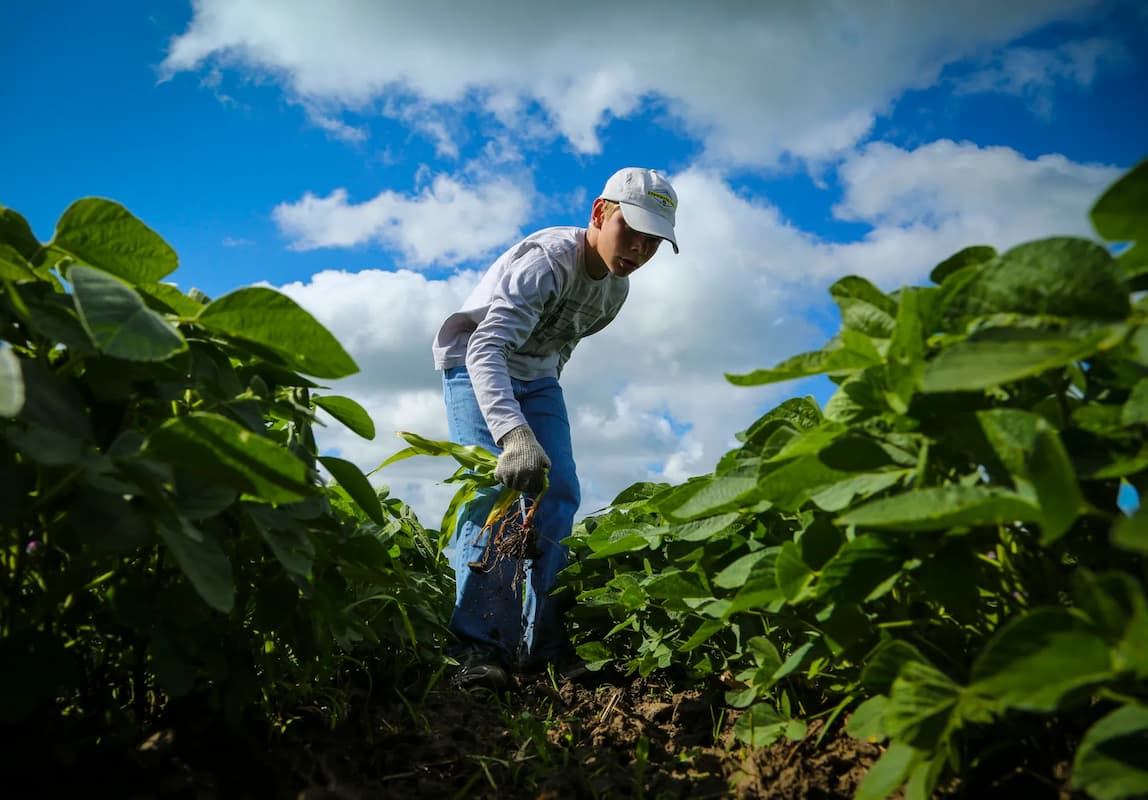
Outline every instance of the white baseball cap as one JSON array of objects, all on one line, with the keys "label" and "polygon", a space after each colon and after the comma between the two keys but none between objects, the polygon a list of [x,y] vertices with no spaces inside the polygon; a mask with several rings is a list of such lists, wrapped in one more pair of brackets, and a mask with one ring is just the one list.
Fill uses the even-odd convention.
[{"label": "white baseball cap", "polygon": [[669,241],[672,245],[675,253],[679,252],[674,230],[677,196],[675,191],[667,179],[655,170],[642,168],[628,167],[618,171],[608,179],[600,197],[620,204],[626,224],[639,232]]}]

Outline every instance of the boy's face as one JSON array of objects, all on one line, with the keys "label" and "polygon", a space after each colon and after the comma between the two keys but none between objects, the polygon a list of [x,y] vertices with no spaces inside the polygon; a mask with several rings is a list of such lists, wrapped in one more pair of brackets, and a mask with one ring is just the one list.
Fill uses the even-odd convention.
[{"label": "boy's face", "polygon": [[605,215],[605,203],[599,199],[595,203],[593,210],[593,221],[601,229],[597,239],[597,251],[609,272],[620,277],[625,277],[637,270],[654,256],[662,240],[634,230],[626,224],[622,207],[617,208],[607,219]]}]

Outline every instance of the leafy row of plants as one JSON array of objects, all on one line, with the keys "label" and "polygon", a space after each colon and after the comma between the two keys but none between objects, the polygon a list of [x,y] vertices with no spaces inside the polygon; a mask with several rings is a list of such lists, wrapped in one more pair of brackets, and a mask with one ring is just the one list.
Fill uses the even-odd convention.
[{"label": "leafy row of plants", "polygon": [[327,718],[339,717],[353,683],[396,673],[441,646],[452,591],[448,568],[431,537],[403,502],[373,488],[355,464],[317,451],[314,433],[318,408],[365,439],[374,437],[374,425],[361,406],[311,380],[341,378],[359,369],[330,332],[284,294],[262,287],[243,288],[216,299],[163,282],[178,265],[176,254],[159,236],[114,202],[91,198],[77,201],[60,217],[52,241],[41,244],[18,212],[0,207],[0,687],[0,721],[92,720],[133,733],[172,699],[192,693],[233,720],[259,710],[281,726],[302,708],[324,709]]},{"label": "leafy row of plants", "polygon": [[932,284],[885,293],[861,277],[844,277],[829,290],[842,315],[840,331],[823,348],[729,381],[741,387],[827,374],[838,387],[823,409],[811,397],[790,399],[749,425],[711,473],[678,485],[637,483],[576,529],[563,585],[577,602],[570,616],[578,651],[594,668],[609,663],[646,676],[659,669],[726,684],[726,701],[741,710],[736,733],[753,745],[804,735],[810,720],[847,721],[850,734],[889,744],[857,795],[880,799],[903,787],[908,798],[927,798],[951,775],[990,782],[1013,773],[1043,748],[1068,747],[1073,786],[1103,800],[1148,794],[1148,570],[1148,510],[1125,515],[1119,498],[1148,489],[1148,299],[1148,166],[1145,161],[1110,188],[1091,211],[1095,230],[1111,247],[1080,238],[1045,238],[998,253],[991,247],[970,247],[941,262],[931,273]]}]

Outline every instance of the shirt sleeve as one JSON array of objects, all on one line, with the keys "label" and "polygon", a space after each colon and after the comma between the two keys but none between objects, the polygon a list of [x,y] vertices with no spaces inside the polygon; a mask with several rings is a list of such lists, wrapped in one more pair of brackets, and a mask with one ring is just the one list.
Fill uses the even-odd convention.
[{"label": "shirt sleeve", "polygon": [[492,290],[487,313],[471,335],[467,346],[466,365],[480,410],[496,443],[511,429],[527,423],[520,406],[514,397],[507,362],[508,355],[524,344],[537,324],[548,302],[556,296],[560,288],[556,271],[543,248],[530,244],[507,265]]}]

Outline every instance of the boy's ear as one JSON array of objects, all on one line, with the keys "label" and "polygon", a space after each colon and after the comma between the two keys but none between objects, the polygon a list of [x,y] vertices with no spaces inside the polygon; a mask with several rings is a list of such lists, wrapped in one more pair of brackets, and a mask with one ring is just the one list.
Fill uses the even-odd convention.
[{"label": "boy's ear", "polygon": [[598,228],[602,228],[605,201],[600,197],[593,201],[590,222],[592,227]]}]

